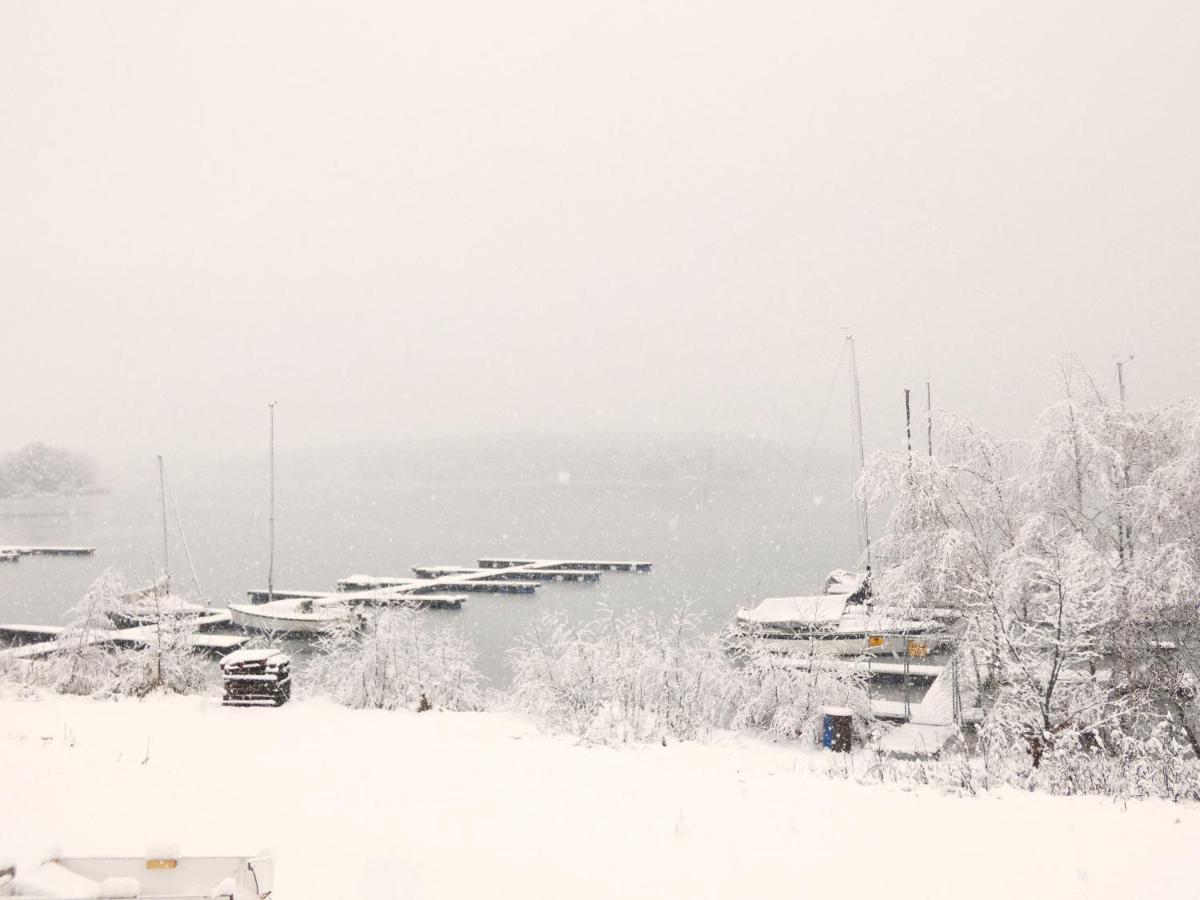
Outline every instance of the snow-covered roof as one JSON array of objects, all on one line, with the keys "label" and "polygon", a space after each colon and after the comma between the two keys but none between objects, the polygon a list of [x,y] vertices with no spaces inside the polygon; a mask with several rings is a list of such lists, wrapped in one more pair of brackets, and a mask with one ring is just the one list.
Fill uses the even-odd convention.
[{"label": "snow-covered roof", "polygon": [[815,596],[784,597],[766,598],[753,608],[738,610],[738,620],[745,622],[759,624],[794,623],[811,624],[838,622],[841,618],[847,602],[846,595],[819,595]]},{"label": "snow-covered roof", "polygon": [[865,573],[856,573],[841,569],[834,569],[826,579],[825,593],[832,595],[853,594],[861,587],[865,579]]}]

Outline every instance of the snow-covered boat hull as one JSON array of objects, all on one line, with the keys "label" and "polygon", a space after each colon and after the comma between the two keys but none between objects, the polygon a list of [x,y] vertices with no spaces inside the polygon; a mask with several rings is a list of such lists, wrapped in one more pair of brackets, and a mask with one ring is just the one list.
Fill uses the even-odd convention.
[{"label": "snow-covered boat hull", "polygon": [[868,632],[836,635],[796,633],[789,634],[735,626],[731,642],[740,647],[756,647],[779,655],[841,657],[870,655],[877,656],[922,655],[942,641],[937,631],[920,629],[902,633]]},{"label": "snow-covered boat hull", "polygon": [[344,604],[335,604],[327,606],[311,605],[311,611],[302,605],[307,601],[289,599],[263,604],[230,604],[229,609],[232,624],[245,629],[275,634],[320,634],[343,623],[357,619],[357,614]]},{"label": "snow-covered boat hull", "polygon": [[754,607],[738,609],[732,632],[732,643],[737,646],[756,647],[780,654],[811,656],[907,655],[923,656],[944,639],[936,622],[905,619],[876,610],[870,602],[870,588],[865,578],[838,569],[826,580],[826,593],[810,596],[766,598]]}]

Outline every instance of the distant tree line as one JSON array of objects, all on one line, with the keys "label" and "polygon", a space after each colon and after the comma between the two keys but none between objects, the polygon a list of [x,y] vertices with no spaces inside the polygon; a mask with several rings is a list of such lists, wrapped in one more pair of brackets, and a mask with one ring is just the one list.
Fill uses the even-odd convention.
[{"label": "distant tree line", "polygon": [[72,495],[98,492],[94,463],[86,456],[66,449],[33,442],[0,458],[0,497]]}]

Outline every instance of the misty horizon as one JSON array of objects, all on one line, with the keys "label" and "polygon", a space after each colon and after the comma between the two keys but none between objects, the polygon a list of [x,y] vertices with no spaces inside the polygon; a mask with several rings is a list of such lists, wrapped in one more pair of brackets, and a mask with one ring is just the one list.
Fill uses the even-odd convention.
[{"label": "misty horizon", "polygon": [[934,403],[1004,435],[1021,436],[1054,395],[1054,359],[1074,352],[1105,385],[1117,356],[1135,355],[1127,370],[1131,405],[1150,406],[1198,392],[1200,147],[1191,94],[1200,79],[1195,6],[1165,3],[1130,25],[1116,4],[1012,5],[985,11],[940,2],[914,9],[766,4],[733,18],[719,5],[571,8],[550,4],[452,9],[227,4],[163,7],[6,3],[0,10],[0,297],[0,381],[7,385],[0,448],[38,439],[112,458],[187,451],[252,452],[263,445],[267,401],[279,401],[281,447],[396,439],[412,434],[715,431],[806,438],[822,409],[848,325],[857,336],[868,447],[896,446],[903,434],[902,389],[932,382]]}]

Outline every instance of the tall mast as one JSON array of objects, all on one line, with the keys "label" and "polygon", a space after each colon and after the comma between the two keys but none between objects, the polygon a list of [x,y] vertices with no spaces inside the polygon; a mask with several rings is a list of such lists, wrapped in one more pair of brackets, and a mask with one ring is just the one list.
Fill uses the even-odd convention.
[{"label": "tall mast", "polygon": [[268,576],[268,602],[273,601],[273,569],[275,538],[274,497],[274,410],[277,401],[273,401],[268,404],[270,412],[269,492],[269,532],[270,538]]},{"label": "tall mast", "polygon": [[158,454],[157,459],[160,484],[160,498],[163,545],[163,574],[168,593],[170,589],[170,583],[168,549],[168,524],[165,491],[164,461],[162,456]]},{"label": "tall mast", "polygon": [[1126,389],[1123,374],[1123,367],[1125,362],[1132,358],[1132,355],[1126,359],[1120,359],[1116,361],[1117,376],[1119,392],[1120,405],[1123,412],[1126,408]]},{"label": "tall mast", "polygon": [[[847,333],[846,339],[848,344],[851,372],[851,404],[852,450],[857,468],[855,479],[860,476],[865,466],[860,383],[853,334]],[[866,565],[869,570],[871,564],[869,526],[866,499],[856,505],[855,514],[860,553],[865,554]]]}]

